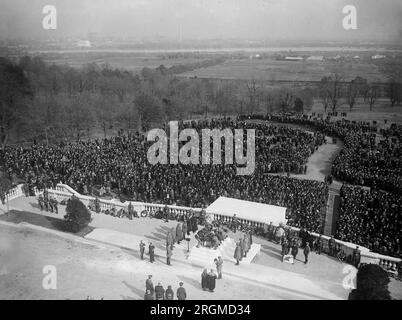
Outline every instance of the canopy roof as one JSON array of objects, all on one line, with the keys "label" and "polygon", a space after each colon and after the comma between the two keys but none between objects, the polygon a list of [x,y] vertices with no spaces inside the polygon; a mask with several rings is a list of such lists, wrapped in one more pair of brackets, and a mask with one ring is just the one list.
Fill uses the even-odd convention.
[{"label": "canopy roof", "polygon": [[269,224],[271,222],[275,225],[279,225],[279,223],[286,224],[286,207],[282,207],[260,203],[253,202],[230,198],[224,197],[220,197],[210,205],[206,210],[207,213],[214,214],[218,214],[233,217],[234,213],[240,219],[245,219],[261,223],[265,223]]}]

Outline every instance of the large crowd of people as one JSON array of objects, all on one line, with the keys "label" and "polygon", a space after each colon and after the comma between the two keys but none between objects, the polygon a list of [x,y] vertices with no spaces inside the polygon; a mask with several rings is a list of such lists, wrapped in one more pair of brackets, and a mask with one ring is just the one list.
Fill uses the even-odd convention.
[{"label": "large crowd of people", "polygon": [[271,115],[264,118],[279,122],[290,123],[294,123],[311,127],[324,134],[342,139],[344,143],[344,147],[333,163],[332,170],[334,177],[352,184],[375,187],[395,193],[402,194],[402,126],[393,125],[385,129],[381,128],[377,123],[359,122],[344,120],[331,121],[312,116],[295,116]]},{"label": "large crowd of people", "polygon": [[220,196],[224,196],[288,207],[289,224],[320,232],[323,226],[322,221],[323,208],[326,204],[328,191],[325,182],[301,180],[280,176],[267,175],[266,172],[290,172],[295,169],[301,171],[309,156],[320,144],[324,143],[324,135],[314,134],[297,129],[223,119],[218,120],[181,123],[179,128],[192,127],[196,129],[207,128],[256,128],[256,168],[254,174],[247,176],[237,176],[235,165],[174,165],[150,164],[147,160],[147,151],[150,144],[142,135],[120,135],[109,139],[72,142],[63,142],[51,145],[41,144],[34,144],[28,147],[7,147],[1,155],[2,161],[9,174],[21,177],[27,184],[38,188],[49,187],[61,182],[66,184],[84,194],[91,194],[94,186],[105,188],[127,196],[133,200],[153,203],[172,204],[193,207],[206,207]]},{"label": "large crowd of people", "polygon": [[[397,257],[401,255],[400,243],[401,239],[401,220],[400,216],[402,199],[402,126],[394,124],[383,126],[375,122],[359,122],[344,120],[331,121],[314,114],[309,116],[305,115],[301,116],[287,115],[280,115],[254,116],[252,117],[277,123],[290,123],[308,127],[331,137],[340,138],[344,143],[344,147],[332,164],[332,175],[341,181],[357,185],[369,187],[371,192],[358,187],[344,186],[341,193],[340,217],[337,223],[336,234],[338,239],[358,244],[367,247],[372,251]],[[244,120],[252,116],[243,116],[238,119]]]},{"label": "large crowd of people", "polygon": [[344,185],[341,190],[341,202],[339,218],[337,225],[336,238],[340,240],[347,241],[369,248],[371,251],[398,257],[402,252],[401,240],[402,238],[402,219],[401,215],[402,209],[402,196],[377,190],[367,190],[363,188],[348,185]]}]

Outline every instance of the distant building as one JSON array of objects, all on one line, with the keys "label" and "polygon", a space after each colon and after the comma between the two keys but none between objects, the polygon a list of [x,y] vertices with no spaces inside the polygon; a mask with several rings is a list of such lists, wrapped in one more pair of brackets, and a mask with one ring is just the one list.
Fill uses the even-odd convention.
[{"label": "distant building", "polygon": [[88,40],[80,40],[77,42],[77,46],[80,47],[84,47],[89,48],[87,47],[92,47],[91,42]]},{"label": "distant building", "polygon": [[380,55],[378,54],[371,57],[373,60],[382,59],[383,59],[387,56],[383,55]]},{"label": "distant building", "polygon": [[285,60],[288,61],[303,61],[304,59],[303,57],[297,56],[289,56],[285,57]]},{"label": "distant building", "polygon": [[311,56],[307,58],[307,61],[319,61],[319,62],[324,60],[324,57],[322,56]]}]

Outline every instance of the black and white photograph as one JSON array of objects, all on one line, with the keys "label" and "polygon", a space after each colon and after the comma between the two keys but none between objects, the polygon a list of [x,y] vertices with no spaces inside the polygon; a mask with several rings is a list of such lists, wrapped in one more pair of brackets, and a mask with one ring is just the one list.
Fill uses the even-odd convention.
[{"label": "black and white photograph", "polygon": [[[206,300],[192,309],[192,315],[225,314],[250,316],[254,313],[250,300],[402,300],[402,1],[393,0],[0,0],[0,300]],[[148,315],[184,317],[190,313],[183,304],[153,301],[146,311]]]}]

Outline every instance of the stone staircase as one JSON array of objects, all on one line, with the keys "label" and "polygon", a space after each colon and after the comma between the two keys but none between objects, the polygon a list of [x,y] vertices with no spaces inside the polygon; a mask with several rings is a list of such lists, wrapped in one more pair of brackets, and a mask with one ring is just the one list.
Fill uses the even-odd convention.
[{"label": "stone staircase", "polygon": [[334,233],[334,229],[336,222],[338,205],[335,206],[335,202],[337,205],[339,202],[339,197],[340,191],[338,188],[331,186],[329,189],[329,194],[325,219],[324,231],[324,235],[329,236],[330,236]]},{"label": "stone staircase", "polygon": [[[200,264],[203,266],[208,267],[212,265],[215,258],[221,256],[223,260],[234,262],[237,261],[233,258],[236,245],[236,241],[228,236],[221,244],[217,249],[208,248],[206,247],[199,247],[193,246],[190,251],[188,258],[188,260],[194,263]],[[250,264],[256,255],[260,253],[261,245],[259,244],[253,243],[246,257],[245,257],[239,262],[242,264]]]}]

